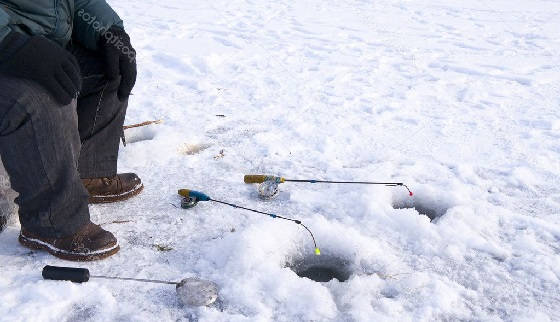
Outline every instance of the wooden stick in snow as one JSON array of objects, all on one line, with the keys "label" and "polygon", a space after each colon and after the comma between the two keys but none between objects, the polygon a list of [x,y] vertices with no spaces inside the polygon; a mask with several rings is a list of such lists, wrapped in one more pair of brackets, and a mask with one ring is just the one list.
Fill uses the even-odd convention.
[{"label": "wooden stick in snow", "polygon": [[153,124],[160,124],[164,122],[161,119],[159,120],[148,121],[136,124],[128,125],[123,126],[123,130],[125,130],[133,128],[141,127]]}]

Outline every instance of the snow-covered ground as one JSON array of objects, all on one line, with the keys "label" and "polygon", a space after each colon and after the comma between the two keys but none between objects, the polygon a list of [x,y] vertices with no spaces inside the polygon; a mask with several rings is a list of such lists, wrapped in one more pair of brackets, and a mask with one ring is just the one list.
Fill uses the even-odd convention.
[{"label": "snow-covered ground", "polygon": [[[19,227],[15,223],[0,235],[0,321],[272,321],[417,321],[421,320],[560,321],[560,2],[540,0],[526,1],[365,1],[258,1],[112,0],[112,4],[124,19],[138,53],[139,76],[127,117],[127,124],[162,118],[165,124],[128,131],[129,144],[120,151],[119,170],[138,172],[147,187],[139,197],[123,203],[91,206],[92,219],[117,235],[121,245],[121,252],[108,260],[80,265],[59,260],[45,253],[28,250],[17,243]],[[93,274],[176,280],[192,276],[214,280],[220,286],[220,303],[210,308],[189,309],[180,306],[172,286],[93,280],[83,285],[42,280],[40,273],[45,264],[88,267]],[[300,277],[289,268],[297,263],[316,260],[308,233],[296,225],[212,203],[202,203],[192,210],[178,209],[177,188],[199,189],[216,198],[301,219],[314,233],[322,251],[321,260],[353,273],[347,282],[320,283]],[[267,202],[258,199],[255,188],[242,183],[245,173],[270,173],[292,178],[393,181],[406,182],[416,194],[412,199],[403,188],[283,183],[279,197]],[[417,212],[439,216],[434,222]]]}]

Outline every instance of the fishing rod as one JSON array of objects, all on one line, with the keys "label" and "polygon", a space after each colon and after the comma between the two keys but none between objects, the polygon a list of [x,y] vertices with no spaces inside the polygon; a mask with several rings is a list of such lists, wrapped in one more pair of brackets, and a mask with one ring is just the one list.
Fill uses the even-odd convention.
[{"label": "fishing rod", "polygon": [[402,187],[406,188],[410,196],[414,195],[407,185],[401,182],[381,182],[359,181],[339,181],[327,180],[305,179],[287,179],[283,177],[270,175],[244,175],[244,182],[248,184],[259,184],[259,195],[266,199],[270,199],[278,194],[278,185],[285,182],[308,183],[345,184],[377,185],[392,187],[402,186]]},{"label": "fishing rod", "polygon": [[245,210],[260,214],[266,215],[274,219],[280,219],[292,222],[301,226],[308,231],[313,241],[316,255],[320,255],[320,250],[317,245],[314,235],[310,229],[299,220],[282,216],[275,214],[261,211],[241,206],[231,203],[219,200],[214,199],[205,194],[201,192],[187,189],[178,189],[178,194],[183,197],[181,204],[182,208],[186,209],[194,207],[198,202],[203,201],[209,201],[230,206],[231,207]]}]

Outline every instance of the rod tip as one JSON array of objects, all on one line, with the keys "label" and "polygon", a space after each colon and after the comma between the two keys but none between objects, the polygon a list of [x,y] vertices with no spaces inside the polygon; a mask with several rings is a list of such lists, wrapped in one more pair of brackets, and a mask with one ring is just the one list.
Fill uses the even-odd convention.
[{"label": "rod tip", "polygon": [[411,191],[410,190],[409,194],[411,197],[414,196],[413,192]]},{"label": "rod tip", "polygon": [[319,248],[315,248],[315,255],[319,256],[320,254],[321,256],[321,252]]}]

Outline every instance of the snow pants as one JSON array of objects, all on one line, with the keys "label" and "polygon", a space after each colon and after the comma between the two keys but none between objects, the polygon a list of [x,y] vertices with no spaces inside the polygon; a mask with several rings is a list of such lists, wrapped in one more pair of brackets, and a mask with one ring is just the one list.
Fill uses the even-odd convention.
[{"label": "snow pants", "polygon": [[0,74],[0,156],[10,178],[11,186],[19,195],[15,200],[19,207],[19,217],[21,225],[34,234],[51,238],[58,238],[71,235],[89,221],[88,195],[80,178],[108,177],[116,174],[119,144],[127,106],[127,101],[122,102],[117,99],[118,79],[110,80],[105,77],[103,59],[96,53],[76,45],[68,49],[77,59],[81,69],[83,84],[79,97],[67,106],[62,106],[55,101],[46,90],[32,81],[7,77]]}]

